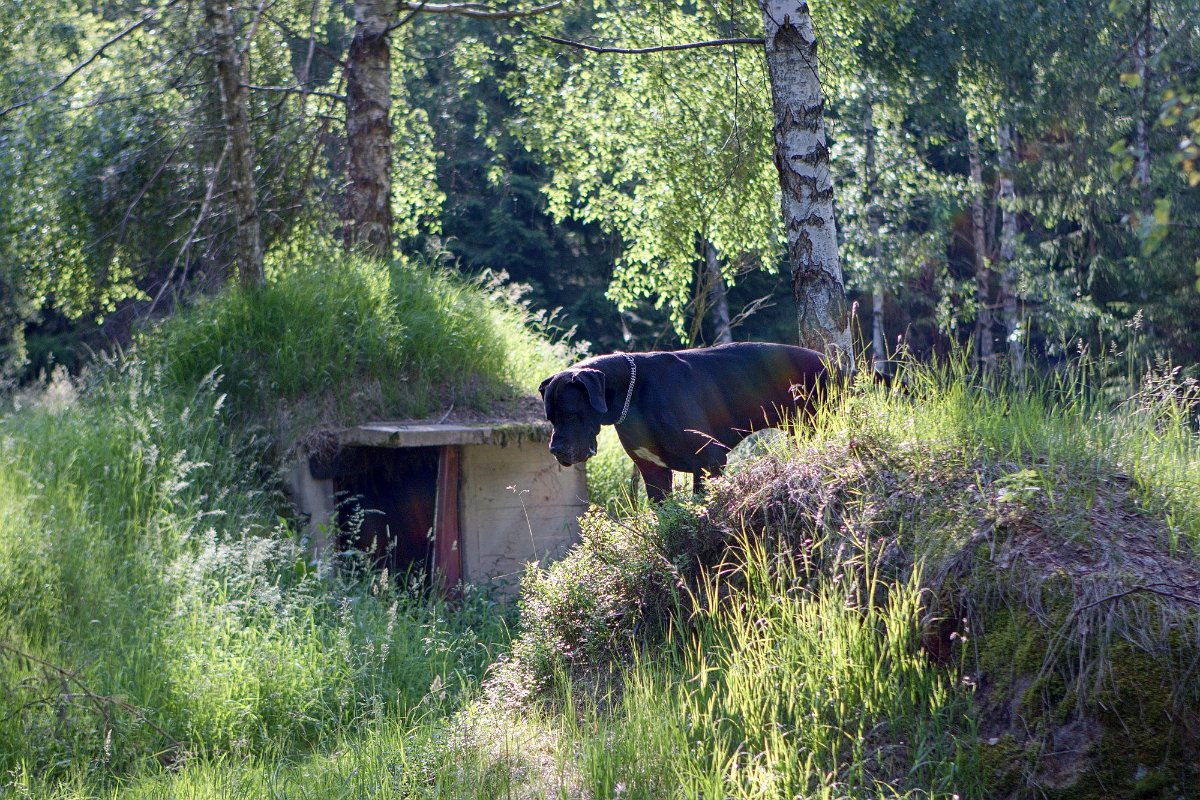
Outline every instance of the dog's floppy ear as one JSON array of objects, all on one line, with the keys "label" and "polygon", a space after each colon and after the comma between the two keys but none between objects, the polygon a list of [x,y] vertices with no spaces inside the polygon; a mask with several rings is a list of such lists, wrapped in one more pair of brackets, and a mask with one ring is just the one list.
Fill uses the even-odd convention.
[{"label": "dog's floppy ear", "polygon": [[548,386],[553,379],[554,376],[550,376],[542,381],[538,388],[539,393],[544,400],[545,397],[545,391]]},{"label": "dog's floppy ear", "polygon": [[577,371],[574,378],[583,385],[587,393],[590,404],[597,412],[606,413],[608,409],[604,396],[605,382],[604,373],[595,369],[585,368]]}]

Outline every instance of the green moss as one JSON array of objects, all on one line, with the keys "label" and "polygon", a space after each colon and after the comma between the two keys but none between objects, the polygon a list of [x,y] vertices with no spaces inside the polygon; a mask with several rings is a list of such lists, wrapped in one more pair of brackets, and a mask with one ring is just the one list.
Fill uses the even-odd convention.
[{"label": "green moss", "polygon": [[979,666],[981,673],[987,676],[994,690],[1006,694],[1022,676],[1033,676],[1042,668],[1046,653],[1045,631],[1027,610],[1003,606],[987,617],[980,637]]},{"label": "green moss", "polygon": [[1042,783],[1038,795],[1069,800],[1200,797],[1200,757],[1200,749],[1186,734],[1186,720],[1200,721],[1200,709],[1194,697],[1187,697],[1184,708],[1178,708],[1171,664],[1163,657],[1121,641],[1108,652],[1108,671],[1098,687],[1083,696],[1070,676],[1076,651],[1065,647],[1055,663],[1046,664],[1048,632],[1059,628],[1068,612],[1065,598],[1049,589],[1048,625],[1021,607],[1003,606],[987,616],[979,641],[979,666],[988,690],[981,698],[980,715],[1006,731],[981,746],[982,771],[990,797],[1034,797],[1025,778],[1047,768],[1048,748],[1057,749],[1065,746],[1053,738],[1083,714],[1089,730],[1070,746],[1081,748],[1077,764],[1066,767],[1057,789]]},{"label": "green moss", "polygon": [[1029,758],[1026,745],[1018,741],[1009,733],[990,742],[982,744],[979,749],[980,767],[980,774],[986,783],[988,797],[1003,797],[1012,795],[1020,790],[1024,783],[1024,773]]},{"label": "green moss", "polygon": [[1109,674],[1090,704],[1103,730],[1091,772],[1085,775],[1069,795],[1073,798],[1107,797],[1160,798],[1200,797],[1200,772],[1197,759],[1200,754],[1195,742],[1186,735],[1182,718],[1190,716],[1194,722],[1200,710],[1194,707],[1177,708],[1174,704],[1175,693],[1168,667],[1161,658],[1123,642],[1114,647],[1110,654],[1111,665]]}]

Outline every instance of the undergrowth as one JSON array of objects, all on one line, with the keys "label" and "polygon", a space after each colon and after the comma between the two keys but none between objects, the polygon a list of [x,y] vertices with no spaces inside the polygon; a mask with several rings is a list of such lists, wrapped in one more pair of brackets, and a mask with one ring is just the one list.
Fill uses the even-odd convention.
[{"label": "undergrowth", "polygon": [[[510,639],[510,612],[475,591],[451,603],[348,558],[335,572],[317,572],[281,512],[271,464],[277,435],[358,413],[416,414],[449,402],[479,402],[532,388],[557,352],[551,344],[499,365],[496,382],[462,383],[470,359],[496,356],[482,341],[462,338],[462,354],[410,329],[414,319],[453,321],[483,302],[456,283],[457,301],[439,276],[358,264],[345,270],[294,276],[294,286],[212,299],[145,338],[139,355],[95,369],[82,384],[59,379],[0,421],[0,764],[9,793],[43,797],[201,797],[650,798],[1187,796],[1190,723],[1200,705],[1190,673],[1200,635],[1186,591],[1200,547],[1200,471],[1192,396],[1176,372],[1161,368],[1117,403],[1089,365],[1014,386],[978,380],[962,363],[909,369],[906,395],[860,386],[835,398],[811,426],[755,441],[703,499],[682,494],[655,508],[629,498],[629,464],[610,441],[593,469],[595,500],[578,546],[562,561],[526,575],[516,636]],[[392,369],[427,387],[383,387]],[[349,390],[365,373],[379,384],[362,397]],[[409,290],[416,306],[390,319]],[[303,293],[319,297],[302,314]]]},{"label": "undergrowth", "polygon": [[43,389],[14,396],[0,421],[0,706],[0,772],[9,788],[37,793],[73,786],[86,795],[142,775],[245,759],[299,759],[354,740],[373,726],[443,719],[477,693],[482,672],[508,640],[508,611],[477,591],[449,603],[416,582],[376,573],[345,553],[336,569],[317,570],[287,517],[275,460],[293,437],[315,424],[425,413],[446,402],[478,407],[531,394],[542,376],[565,359],[565,348],[544,338],[541,323],[498,283],[468,284],[432,268],[340,258],[277,276],[261,290],[230,289],[142,334],[135,352],[94,365],[81,380],[58,374]]}]

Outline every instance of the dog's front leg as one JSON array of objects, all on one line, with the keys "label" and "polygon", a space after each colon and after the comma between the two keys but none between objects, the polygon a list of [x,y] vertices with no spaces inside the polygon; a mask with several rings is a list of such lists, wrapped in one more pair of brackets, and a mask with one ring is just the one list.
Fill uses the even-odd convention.
[{"label": "dog's front leg", "polygon": [[651,502],[662,502],[671,491],[672,485],[672,473],[670,469],[639,459],[634,458],[635,462],[641,474],[646,487],[647,495]]}]

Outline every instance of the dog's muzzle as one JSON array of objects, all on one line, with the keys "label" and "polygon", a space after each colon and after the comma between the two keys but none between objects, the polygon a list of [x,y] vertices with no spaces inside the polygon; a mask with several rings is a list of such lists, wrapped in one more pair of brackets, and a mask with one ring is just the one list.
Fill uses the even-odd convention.
[{"label": "dog's muzzle", "polygon": [[552,444],[550,450],[560,465],[564,467],[569,467],[579,463],[582,463],[596,454],[596,447],[593,445],[581,451],[576,449],[560,445]]}]

